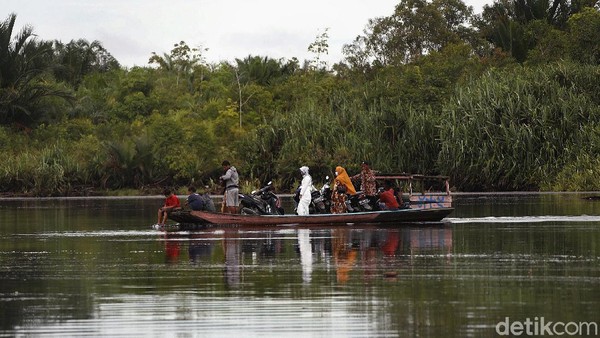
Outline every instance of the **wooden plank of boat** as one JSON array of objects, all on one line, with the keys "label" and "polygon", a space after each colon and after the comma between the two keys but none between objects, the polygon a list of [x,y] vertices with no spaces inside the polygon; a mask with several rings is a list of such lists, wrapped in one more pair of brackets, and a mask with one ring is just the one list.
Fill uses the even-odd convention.
[{"label": "wooden plank of boat", "polygon": [[281,215],[253,215],[231,214],[213,212],[197,211],[189,211],[190,215],[197,219],[199,223],[203,223],[225,225],[237,224],[238,225],[291,225],[295,224],[299,225],[316,224],[381,223],[403,223],[426,222],[438,222],[451,213],[455,209],[451,208],[430,208],[428,209],[404,209],[392,211],[384,211],[364,212],[337,214],[314,214],[303,216],[291,214]]}]

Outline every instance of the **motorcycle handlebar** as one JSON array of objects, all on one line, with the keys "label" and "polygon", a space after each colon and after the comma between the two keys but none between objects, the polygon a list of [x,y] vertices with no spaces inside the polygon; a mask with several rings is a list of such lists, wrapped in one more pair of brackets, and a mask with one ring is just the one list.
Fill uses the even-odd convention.
[{"label": "motorcycle handlebar", "polygon": [[270,184],[269,184],[256,191],[252,192],[253,195],[258,195],[263,193],[272,189],[274,187]]}]

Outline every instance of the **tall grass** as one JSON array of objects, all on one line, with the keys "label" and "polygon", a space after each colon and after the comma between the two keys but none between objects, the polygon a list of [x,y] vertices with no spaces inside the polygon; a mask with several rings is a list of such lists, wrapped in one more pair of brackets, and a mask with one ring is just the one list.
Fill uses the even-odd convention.
[{"label": "tall grass", "polygon": [[262,180],[280,176],[283,184],[292,185],[298,178],[297,168],[302,165],[309,165],[315,178],[331,175],[336,165],[344,166],[351,174],[358,173],[361,160],[370,160],[376,170],[397,172],[401,171],[451,175],[455,186],[461,190],[487,191],[494,190],[585,189],[590,188],[587,180],[571,178],[582,177],[580,166],[584,165],[595,174],[600,174],[591,164],[598,162],[600,142],[600,67],[565,63],[558,63],[534,68],[522,68],[501,71],[493,70],[461,87],[440,112],[431,108],[414,108],[403,103],[375,102],[365,108],[363,103],[349,97],[335,97],[331,101],[345,103],[337,106],[318,105],[308,100],[285,115],[280,114],[243,143],[240,152],[251,167],[250,172]]},{"label": "tall grass", "polygon": [[564,174],[557,176],[583,156],[596,156],[600,147],[600,135],[597,130],[600,125],[600,68],[565,63],[535,68],[521,68],[516,71],[493,71],[461,88],[451,102],[445,106],[443,119],[447,126],[440,129],[441,147],[439,166],[446,169],[458,186],[465,190],[534,190],[556,186],[555,181],[569,179]]},{"label": "tall grass", "polygon": [[29,151],[18,153],[8,160],[1,163],[0,168],[0,190],[39,196],[58,196],[67,194],[73,184],[78,184],[77,179],[82,172],[73,159],[56,144],[38,151]]},{"label": "tall grass", "polygon": [[299,178],[298,168],[303,165],[309,165],[314,180],[319,181],[327,175],[332,176],[336,166],[343,166],[352,174],[359,173],[361,160],[369,160],[375,170],[391,172],[405,171],[432,173],[437,169],[435,163],[439,151],[437,126],[439,113],[429,110],[419,111],[399,104],[393,106],[382,103],[373,104],[370,108],[365,109],[360,101],[349,101],[341,106],[318,106],[309,101],[287,114],[278,116],[243,143],[243,153],[247,162],[252,164],[251,172],[261,180],[268,180],[270,176],[280,177],[284,186],[290,188]]}]

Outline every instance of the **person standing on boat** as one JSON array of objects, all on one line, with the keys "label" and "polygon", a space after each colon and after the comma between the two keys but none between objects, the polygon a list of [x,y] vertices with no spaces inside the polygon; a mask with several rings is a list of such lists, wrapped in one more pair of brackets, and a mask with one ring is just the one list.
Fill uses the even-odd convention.
[{"label": "person standing on boat", "polygon": [[361,172],[358,174],[352,177],[353,181],[360,178],[361,182],[361,188],[362,192],[366,195],[372,205],[376,203],[377,197],[376,195],[377,193],[376,181],[374,171],[370,167],[370,162],[366,161],[362,161],[361,166]]},{"label": "person standing on boat", "polygon": [[163,193],[166,198],[163,206],[158,209],[158,219],[157,224],[162,225],[166,223],[169,213],[175,210],[181,209],[179,198],[169,189],[164,189]]},{"label": "person standing on boat", "polygon": [[334,213],[343,213],[347,212],[346,202],[347,198],[347,195],[353,195],[357,193],[346,171],[342,166],[337,166],[335,173],[336,177],[333,184],[331,201],[332,199],[331,212]]},{"label": "person standing on boat", "polygon": [[229,161],[225,160],[222,164],[225,174],[219,178],[224,182],[225,190],[223,202],[225,207],[225,211],[232,214],[236,214],[237,213],[239,198],[238,196],[239,192],[239,178],[238,173],[235,167],[231,165]]},{"label": "person standing on boat", "polygon": [[300,189],[299,197],[299,201],[297,209],[297,215],[309,215],[309,208],[312,196],[312,187],[313,185],[312,178],[309,173],[309,167],[303,166],[299,169],[303,177]]}]

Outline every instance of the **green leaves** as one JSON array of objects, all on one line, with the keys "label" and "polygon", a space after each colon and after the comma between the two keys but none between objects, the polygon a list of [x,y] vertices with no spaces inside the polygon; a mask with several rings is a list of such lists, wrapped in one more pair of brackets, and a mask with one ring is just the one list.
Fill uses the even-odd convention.
[{"label": "green leaves", "polygon": [[396,66],[416,61],[421,57],[434,51],[438,51],[450,44],[474,41],[474,32],[470,25],[470,21],[473,14],[472,9],[459,0],[436,0],[432,1],[420,0],[403,0],[396,7],[394,12],[391,16],[371,19],[365,31],[365,36],[360,36],[350,45],[343,47],[348,62],[357,67],[365,67],[364,63],[369,62],[373,65],[390,66]]},{"label": "green leaves", "polygon": [[568,26],[570,46],[569,50],[572,58],[576,61],[588,64],[600,65],[600,12],[596,9],[588,7],[570,17],[568,21]]},{"label": "green leaves", "polygon": [[47,76],[52,64],[52,44],[48,42],[37,42],[32,27],[26,26],[11,40],[16,19],[16,14],[11,14],[4,22],[0,23],[0,123],[9,125],[14,124],[25,126],[33,126],[53,111],[54,106],[49,102],[47,98],[59,98],[69,100],[71,96],[69,91],[56,84]]},{"label": "green leaves", "polygon": [[445,106],[443,120],[447,121],[447,127],[441,129],[440,167],[448,169],[456,184],[467,190],[503,190],[536,189],[553,186],[556,180],[563,180],[565,176],[557,177],[558,173],[582,156],[590,155],[590,148],[597,149],[600,145],[597,129],[600,124],[600,111],[598,99],[594,94],[599,88],[589,88],[590,85],[597,87],[600,82],[600,72],[598,68],[566,63],[532,68],[521,67],[515,71],[494,71],[460,89],[453,100]]}]

